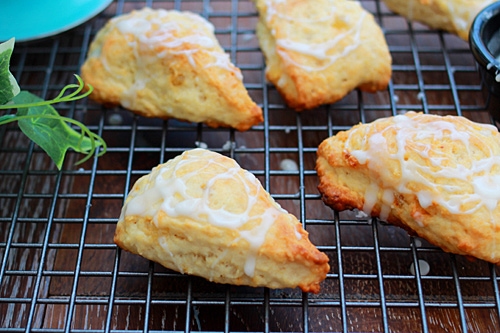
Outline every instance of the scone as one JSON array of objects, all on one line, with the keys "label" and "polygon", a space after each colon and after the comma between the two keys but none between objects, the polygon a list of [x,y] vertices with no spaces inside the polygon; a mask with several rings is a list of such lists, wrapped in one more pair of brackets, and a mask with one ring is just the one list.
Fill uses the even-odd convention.
[{"label": "scone", "polygon": [[172,118],[192,122],[203,122],[212,127],[231,127],[244,131],[263,120],[262,110],[250,97],[242,81],[241,71],[231,63],[228,55],[223,51],[214,34],[214,28],[212,24],[197,14],[172,10],[152,9],[147,7],[112,19],[99,31],[90,46],[87,58],[81,68],[81,77],[88,84],[93,86],[94,90],[90,97],[96,101],[108,105],[120,105],[145,117]]},{"label": "scone", "polygon": [[306,232],[296,218],[281,208],[264,189],[256,177],[242,168],[232,159],[211,151],[202,149],[192,149],[153,169],[151,173],[139,179],[134,185],[127,198],[117,225],[114,240],[121,248],[159,263],[168,268],[179,272],[203,277],[214,282],[238,285],[261,286],[272,288],[291,288],[300,287],[303,291],[317,293],[329,270],[328,257],[311,243]]},{"label": "scone", "polygon": [[370,215],[400,226],[449,252],[482,259],[496,264],[500,263],[500,134],[494,126],[476,123],[462,117],[429,115],[410,112],[403,115],[379,119],[369,124],[360,124],[347,131],[343,131],[323,141],[318,148],[316,168],[320,179],[319,189],[326,204],[337,210],[358,209]]},{"label": "scone", "polygon": [[493,2],[493,0],[383,0],[390,10],[405,17],[411,21],[417,21],[427,25],[432,28],[444,30],[457,35],[461,38],[467,41],[470,28],[475,17],[481,9]]},{"label": "scone", "polygon": [[373,92],[386,88],[391,77],[391,58],[384,35],[371,14],[361,7],[357,1],[343,0],[254,0],[259,13],[259,19],[256,30],[260,45],[265,57],[267,79],[274,84],[288,105],[298,111],[338,101],[355,88],[359,88],[364,91]]}]

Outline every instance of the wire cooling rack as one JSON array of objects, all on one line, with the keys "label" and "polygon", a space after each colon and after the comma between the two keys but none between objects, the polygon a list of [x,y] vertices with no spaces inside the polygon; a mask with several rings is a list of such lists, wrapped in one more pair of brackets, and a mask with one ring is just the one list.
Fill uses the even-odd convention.
[{"label": "wire cooling rack", "polygon": [[[467,43],[452,35],[409,22],[387,10],[382,2],[372,0],[360,1],[373,14],[383,29],[393,58],[393,78],[387,90],[373,94],[354,91],[337,103],[298,113],[286,107],[273,85],[265,82],[264,61],[255,35],[256,11],[251,1],[129,1],[117,0],[97,17],[78,27],[54,37],[16,45],[11,68],[22,88],[45,98],[54,97],[79,71],[91,40],[99,28],[113,16],[146,6],[197,12],[215,24],[218,39],[236,65],[242,69],[245,84],[251,96],[264,110],[265,122],[243,133],[227,129],[212,129],[203,125],[141,118],[121,108],[109,109],[87,100],[57,105],[59,113],[82,121],[105,138],[109,146],[107,153],[82,165],[73,165],[81,157],[69,151],[62,169],[58,171],[40,148],[32,143],[13,125],[0,127],[0,332],[126,332],[130,331],[273,332],[489,332],[500,331],[500,301],[497,268],[489,264],[445,253],[420,239],[408,236],[403,230],[355,212],[335,212],[324,205],[316,188],[318,181],[314,168],[316,148],[322,140],[355,124],[411,110],[437,114],[458,114],[480,122],[490,122],[478,73]],[[144,259],[122,251],[111,241],[124,198],[135,180],[160,163],[199,145],[235,158],[243,168],[253,172],[276,200],[303,223],[314,243],[329,256],[332,268],[318,295],[293,290],[274,290],[220,285],[170,271]]]}]

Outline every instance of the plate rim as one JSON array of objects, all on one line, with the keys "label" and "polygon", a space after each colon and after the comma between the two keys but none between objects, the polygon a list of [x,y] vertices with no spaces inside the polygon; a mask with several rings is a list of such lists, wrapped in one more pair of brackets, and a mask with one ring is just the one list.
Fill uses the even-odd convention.
[{"label": "plate rim", "polygon": [[107,8],[114,0],[103,0],[95,1],[95,0],[90,3],[95,3],[96,5],[92,10],[84,15],[79,15],[76,19],[57,28],[46,31],[41,32],[19,37],[15,36],[11,36],[3,35],[0,31],[0,42],[5,42],[12,38],[15,38],[16,43],[28,42],[54,36],[69,30],[78,26],[93,18]]}]

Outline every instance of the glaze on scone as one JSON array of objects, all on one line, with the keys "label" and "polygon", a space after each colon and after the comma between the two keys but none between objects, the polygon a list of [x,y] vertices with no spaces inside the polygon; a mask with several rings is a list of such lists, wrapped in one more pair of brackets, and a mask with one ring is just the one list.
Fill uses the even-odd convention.
[{"label": "glaze on scone", "polygon": [[497,264],[500,259],[500,134],[494,126],[476,123],[462,117],[427,115],[410,112],[404,115],[380,119],[368,124],[360,124],[347,131],[343,131],[323,141],[318,148],[317,171],[320,178],[319,189],[326,204],[337,210],[358,209],[370,215],[400,226],[449,252],[478,258]]},{"label": "glaze on scone", "polygon": [[212,127],[231,127],[244,131],[263,120],[262,111],[252,100],[243,84],[241,71],[231,63],[229,57],[220,46],[214,34],[214,26],[196,13],[147,8],[147,7],[112,19],[99,31],[91,44],[88,56],[81,69],[81,75],[84,81],[94,87],[94,92],[89,96],[98,102],[109,105],[120,105],[145,117],[172,118],[193,122],[203,122]]},{"label": "glaze on scone", "polygon": [[121,248],[159,263],[166,267],[179,272],[203,277],[211,281],[236,285],[261,286],[272,288],[291,288],[300,287],[303,291],[317,293],[329,270],[328,257],[317,249],[309,240],[308,235],[296,218],[281,208],[264,189],[256,177],[242,168],[232,159],[201,148],[187,151],[164,164],[153,169],[151,173],[139,179],[130,191],[118,222],[114,240]]},{"label": "glaze on scone", "polygon": [[405,17],[411,21],[417,21],[425,24],[432,28],[444,30],[457,35],[461,38],[467,41],[470,28],[475,17],[479,12],[482,9],[493,2],[493,0],[383,0],[390,10]]},{"label": "glaze on scone", "polygon": [[370,92],[386,89],[391,76],[391,57],[383,33],[371,14],[362,8],[358,1],[340,0],[254,0],[259,13],[259,20],[257,26],[257,35],[266,60],[266,78],[274,84],[289,106],[299,111],[338,101],[355,88]]}]

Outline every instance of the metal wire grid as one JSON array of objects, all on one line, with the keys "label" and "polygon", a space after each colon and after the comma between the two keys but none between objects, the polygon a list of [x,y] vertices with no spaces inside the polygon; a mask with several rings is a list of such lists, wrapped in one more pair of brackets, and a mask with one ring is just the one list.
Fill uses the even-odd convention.
[{"label": "metal wire grid", "polygon": [[[317,182],[314,166],[316,148],[321,140],[353,125],[412,109],[428,113],[464,115],[476,121],[489,122],[478,74],[467,44],[453,36],[411,23],[389,12],[380,1],[362,1],[363,6],[374,14],[383,28],[393,57],[393,79],[387,90],[373,95],[355,91],[338,103],[298,114],[286,108],[273,86],[264,82],[264,64],[254,33],[257,15],[250,1],[126,1],[118,0],[94,20],[59,36],[37,42],[16,45],[12,69],[22,88],[46,98],[55,94],[78,72],[93,34],[112,16],[145,6],[194,10],[215,23],[217,36],[235,63],[242,69],[250,94],[264,108],[265,122],[244,133],[223,129],[211,129],[203,125],[145,119],[134,116],[121,108],[107,109],[88,101],[57,106],[59,112],[82,120],[105,138],[110,147],[107,154],[79,167],[72,165],[80,157],[69,152],[62,171],[57,171],[42,151],[23,136],[15,126],[0,127],[0,332],[32,332],[213,331],[289,331],[378,331],[383,332],[496,331],[500,329],[500,300],[496,267],[482,262],[469,262],[463,258],[446,254],[419,239],[409,237],[399,229],[353,212],[335,212],[324,206],[315,187]],[[320,294],[311,295],[292,290],[274,290],[216,285],[195,277],[184,276],[122,251],[113,244],[112,235],[123,200],[134,181],[153,167],[191,147],[204,146],[235,158],[245,168],[254,173],[278,202],[301,220],[315,244],[329,255],[332,268]],[[284,169],[279,165],[285,159],[297,163],[297,170]]]}]

